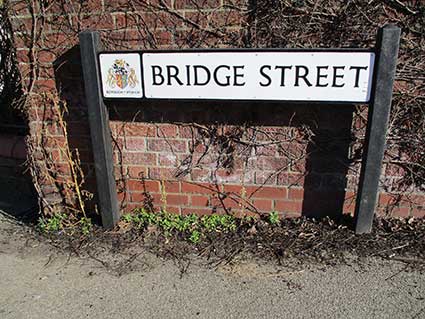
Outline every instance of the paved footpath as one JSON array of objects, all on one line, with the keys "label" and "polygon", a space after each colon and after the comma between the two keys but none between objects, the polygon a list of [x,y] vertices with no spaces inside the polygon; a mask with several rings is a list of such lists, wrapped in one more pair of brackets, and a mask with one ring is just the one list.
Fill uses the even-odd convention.
[{"label": "paved footpath", "polygon": [[27,238],[18,228],[22,227],[9,222],[0,214],[0,318],[6,319],[43,318],[244,318],[425,318],[425,273],[403,270],[406,265],[372,258],[360,263],[333,267],[301,265],[294,269],[279,268],[274,265],[245,262],[239,262],[234,265],[211,270],[194,263],[181,278],[179,268],[170,261],[164,261],[147,254],[139,257],[137,261],[141,266],[138,271],[133,271],[119,277],[108,272],[92,259],[69,258],[56,252],[49,246]]}]

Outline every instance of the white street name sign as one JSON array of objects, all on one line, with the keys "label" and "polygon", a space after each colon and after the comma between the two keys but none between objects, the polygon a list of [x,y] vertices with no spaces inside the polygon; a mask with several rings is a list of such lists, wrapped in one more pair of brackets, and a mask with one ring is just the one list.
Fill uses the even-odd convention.
[{"label": "white street name sign", "polygon": [[[375,56],[374,52],[356,51],[315,51],[237,51],[157,52],[148,52],[139,54],[101,53],[100,58],[103,92],[105,98],[123,97],[128,98],[138,98],[142,97],[150,99],[203,99],[226,100],[269,100],[367,103],[370,99]],[[115,67],[117,61],[125,61],[126,65],[124,69]],[[138,86],[142,80],[140,72],[143,76],[143,84]],[[135,83],[135,87],[127,88]]]}]

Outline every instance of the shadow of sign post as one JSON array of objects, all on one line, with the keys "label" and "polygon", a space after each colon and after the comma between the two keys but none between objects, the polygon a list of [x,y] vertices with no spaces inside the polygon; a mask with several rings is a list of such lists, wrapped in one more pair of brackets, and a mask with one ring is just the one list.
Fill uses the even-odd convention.
[{"label": "shadow of sign post", "polygon": [[191,100],[279,101],[327,104],[345,104],[368,103],[369,107],[367,130],[355,213],[356,233],[370,233],[375,211],[388,124],[400,34],[399,27],[389,25],[379,29],[375,49],[239,49],[160,51],[102,51],[98,32],[87,31],[80,33],[80,45],[84,80],[94,154],[99,206],[104,226],[110,228],[117,223],[119,216],[114,174],[108,114],[103,99],[120,100],[162,100],[166,99]]}]

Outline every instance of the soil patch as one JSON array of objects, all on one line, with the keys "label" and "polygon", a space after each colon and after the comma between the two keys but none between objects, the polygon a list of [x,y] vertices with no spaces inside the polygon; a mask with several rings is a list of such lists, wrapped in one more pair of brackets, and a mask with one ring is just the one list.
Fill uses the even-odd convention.
[{"label": "soil patch", "polygon": [[237,262],[254,261],[265,264],[271,262],[300,271],[299,265],[318,264],[329,265],[347,264],[360,261],[368,257],[376,257],[403,262],[408,269],[425,270],[425,221],[420,219],[399,220],[395,219],[376,219],[372,234],[357,235],[348,227],[328,219],[319,221],[312,219],[300,218],[282,220],[278,225],[272,225],[262,220],[251,223],[238,223],[236,231],[204,233],[204,239],[197,244],[189,243],[185,237],[178,233],[165,234],[155,227],[139,229],[123,224],[112,232],[97,228],[88,236],[63,232],[47,235],[41,234],[32,227],[21,227],[22,236],[30,238],[28,242],[36,241],[45,243],[68,255],[93,259],[107,270],[117,275],[121,275],[144,267],[143,257],[153,255],[162,259],[171,260],[178,265],[182,276],[194,261],[207,267],[237,273],[246,272],[232,268]]}]

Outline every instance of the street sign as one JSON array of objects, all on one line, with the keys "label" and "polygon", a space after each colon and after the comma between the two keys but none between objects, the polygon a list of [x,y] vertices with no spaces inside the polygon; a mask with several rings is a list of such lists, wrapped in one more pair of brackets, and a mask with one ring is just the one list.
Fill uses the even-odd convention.
[{"label": "street sign", "polygon": [[331,102],[366,103],[370,100],[375,53],[370,51],[347,51],[343,50],[323,51],[242,51],[233,51],[200,51],[120,53],[103,53],[99,54],[103,93],[104,98],[135,98],[160,99],[194,99],[304,101]]}]

